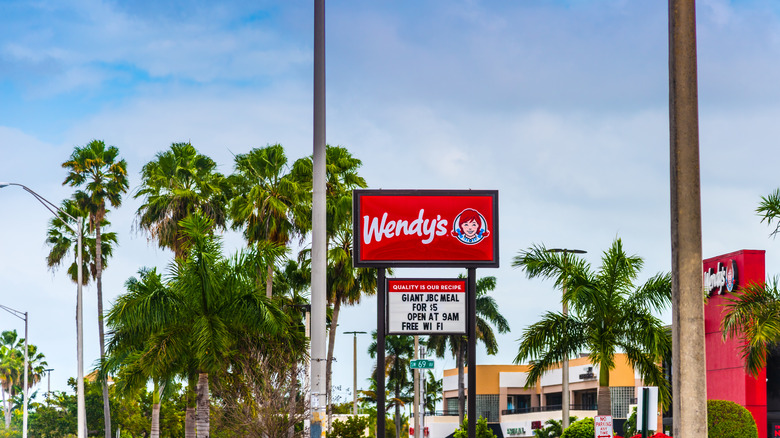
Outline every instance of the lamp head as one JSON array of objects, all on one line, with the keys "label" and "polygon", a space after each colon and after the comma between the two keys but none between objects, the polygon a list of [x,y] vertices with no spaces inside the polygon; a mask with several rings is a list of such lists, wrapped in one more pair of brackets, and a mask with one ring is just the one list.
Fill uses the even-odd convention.
[{"label": "lamp head", "polygon": [[588,252],[584,250],[574,249],[568,249],[554,248],[550,248],[552,249],[548,249],[545,251],[552,253],[564,253],[583,254]]},{"label": "lamp head", "polygon": [[0,188],[2,188],[6,187],[11,184],[7,182],[0,182]]}]

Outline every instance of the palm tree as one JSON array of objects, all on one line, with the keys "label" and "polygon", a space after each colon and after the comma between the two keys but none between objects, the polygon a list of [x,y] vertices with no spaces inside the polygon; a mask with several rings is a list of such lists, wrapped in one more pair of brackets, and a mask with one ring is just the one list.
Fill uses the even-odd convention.
[{"label": "palm tree", "polygon": [[[409,391],[413,390],[413,382],[410,376],[410,363],[414,354],[414,345],[413,338],[408,336],[391,335],[385,337],[386,367],[384,371],[385,375],[380,378],[388,378],[387,386],[394,396],[392,403],[395,410],[394,416],[396,432],[396,438],[400,438],[401,430],[401,408],[405,403],[410,401]],[[372,334],[374,339],[372,343],[369,347],[369,352],[372,358],[376,357],[378,347],[377,342],[377,334],[375,330]],[[375,368],[374,377],[376,379],[380,377],[379,370]]]},{"label": "palm tree", "polygon": [[[78,236],[72,231],[77,228],[71,217],[76,218],[81,221],[82,230],[86,228],[88,213],[79,207],[75,199],[69,199],[62,202],[60,209],[68,215],[60,213],[50,220],[46,243],[51,249],[47,257],[47,266],[53,270],[62,265],[71,254],[73,261],[68,267],[67,272],[70,278],[75,284],[78,280]],[[86,234],[83,238],[83,271],[82,285],[87,285],[91,278],[96,278],[97,266],[95,262],[96,254],[96,239]],[[102,267],[106,269],[109,259],[113,253],[113,249],[117,242],[116,232],[103,232],[101,236],[101,245]],[[111,224],[105,217],[102,222],[101,228]]]},{"label": "palm tree", "polygon": [[[285,309],[293,322],[293,328],[297,325],[306,339],[306,316],[305,307],[310,303],[303,294],[310,287],[311,279],[310,265],[300,264],[292,260],[287,260],[283,270],[274,279],[274,289],[279,292],[279,298],[282,302],[281,307]],[[290,379],[291,383],[289,399],[289,417],[293,418],[298,407],[298,370],[299,362],[306,359],[308,348],[303,351],[294,363],[290,371]],[[288,438],[292,438],[294,434],[294,426],[288,430]],[[309,342],[304,342],[307,346]]]},{"label": "palm tree", "polygon": [[[113,146],[106,146],[102,140],[93,140],[85,146],[75,148],[69,159],[62,164],[63,168],[68,169],[68,175],[63,183],[75,187],[84,187],[85,190],[76,191],[75,198],[80,207],[89,211],[89,229],[95,233],[95,266],[95,277],[97,293],[99,330],[101,361],[105,354],[105,343],[103,317],[102,288],[102,243],[101,228],[107,212],[107,203],[116,208],[120,206],[122,194],[126,192],[128,187],[127,168],[125,160],[119,158],[119,150]],[[103,383],[103,395],[105,430],[105,438],[111,438],[110,408],[107,382]]]},{"label": "palm tree", "polygon": [[[236,194],[230,204],[230,215],[234,229],[243,228],[245,238],[250,246],[263,241],[286,247],[294,235],[302,237],[307,231],[309,221],[304,208],[305,203],[303,199],[308,193],[302,188],[303,182],[297,180],[287,167],[287,158],[281,145],[277,144],[254,149],[247,154],[240,154],[235,157],[235,173],[228,179]],[[272,297],[273,273],[274,263],[267,263],[266,290],[267,297]]]},{"label": "palm tree", "polygon": [[[769,226],[772,222],[780,218],[780,187],[772,193],[762,198],[756,211],[761,216],[761,222],[766,221]],[[775,230],[770,234],[775,237],[780,231],[780,221],[775,226]]]},{"label": "palm tree", "polygon": [[15,348],[17,341],[17,334],[15,330],[13,331],[4,331],[0,337],[0,378],[0,392],[2,392],[3,409],[5,422],[5,428],[9,429],[11,418],[11,399],[15,394],[15,390],[21,380],[21,371],[24,367],[23,362],[23,355],[20,355]]},{"label": "palm tree", "polygon": [[442,400],[443,383],[443,379],[436,379],[432,371],[428,369],[425,384],[425,394],[424,407],[427,412],[435,412],[437,403]]},{"label": "palm tree", "polygon": [[154,360],[149,352],[156,341],[157,329],[168,326],[173,323],[170,318],[175,314],[177,298],[163,282],[161,275],[154,269],[143,269],[138,272],[140,278],[132,277],[125,283],[126,293],[119,296],[115,304],[105,317],[109,332],[106,358],[101,367],[101,373],[104,378],[109,374],[115,375],[115,384],[118,391],[125,394],[132,394],[146,386],[149,380],[153,381],[151,430],[151,438],[158,438],[160,434],[159,422],[161,401],[166,389],[171,387],[170,383],[177,374],[176,370],[182,367],[181,363],[166,368],[162,366],[165,362]]},{"label": "palm tree", "polygon": [[543,277],[555,280],[555,286],[564,289],[563,299],[573,311],[567,315],[551,312],[546,313],[540,321],[525,329],[521,338],[515,364],[532,359],[526,382],[526,388],[534,385],[546,371],[559,366],[564,357],[573,357],[584,351],[588,352],[591,363],[599,367],[598,415],[611,415],[611,401],[609,389],[609,373],[615,366],[615,355],[618,350],[624,351],[629,364],[641,375],[645,382],[658,386],[664,405],[669,401],[669,389],[660,362],[671,352],[671,338],[661,321],[652,313],[662,311],[669,306],[671,299],[671,274],[657,274],[638,287],[634,283],[643,265],[642,257],[626,254],[619,238],[602,254],[602,264],[598,271],[592,271],[589,264],[579,257],[564,253],[548,252],[544,246],[534,246],[515,257],[513,266],[522,268],[529,278]]},{"label": "palm tree", "polygon": [[[0,390],[3,394],[3,407],[6,430],[10,427],[12,408],[12,398],[24,390],[24,366],[25,338],[19,338],[16,330],[1,332],[0,337]],[[47,363],[43,354],[38,351],[36,346],[28,343],[27,348],[28,360],[27,373],[28,379],[27,390],[39,382],[46,369]]]},{"label": "palm tree", "polygon": [[158,306],[147,300],[139,300],[136,305],[119,305],[125,302],[119,299],[117,312],[127,312],[123,320],[134,321],[143,336],[145,329],[151,334],[143,349],[143,363],[154,371],[177,370],[179,374],[188,378],[192,390],[197,377],[197,437],[209,437],[209,374],[223,370],[228,366],[239,342],[246,339],[278,336],[288,329],[288,319],[276,305],[257,290],[254,278],[254,262],[245,255],[239,255],[229,260],[223,257],[221,240],[212,234],[213,222],[199,214],[195,214],[181,221],[182,235],[188,256],[176,259],[171,269],[169,280],[165,284],[170,293],[160,291]]},{"label": "palm tree", "polygon": [[[369,268],[354,268],[352,264],[352,228],[345,227],[332,239],[333,246],[328,252],[327,281],[327,296],[328,302],[332,307],[330,322],[331,329],[328,334],[328,345],[326,367],[326,385],[329,402],[331,392],[332,380],[331,376],[332,366],[332,361],[335,345],[336,334],[340,311],[342,305],[357,305],[365,295],[372,295],[376,292],[377,280],[376,270]],[[330,402],[328,408],[330,416]]]},{"label": "palm tree", "polygon": [[[191,214],[196,212],[210,219],[213,228],[225,229],[226,220],[226,206],[229,195],[225,177],[216,171],[217,165],[212,159],[201,154],[189,143],[173,143],[168,151],[158,153],[155,160],[148,163],[142,168],[140,189],[135,193],[134,198],[143,198],[143,203],[136,212],[136,227],[147,232],[150,238],[156,240],[160,247],[172,250],[177,261],[187,258],[187,239],[180,222]],[[191,374],[187,388],[188,406],[185,421],[185,437],[190,438],[194,437],[195,431],[196,412],[195,375]]]},{"label": "palm tree", "polygon": [[136,212],[136,223],[138,228],[147,232],[150,238],[156,240],[160,247],[171,249],[178,260],[186,256],[180,222],[189,215],[197,211],[212,221],[214,227],[224,229],[226,221],[225,207],[228,197],[226,181],[223,175],[215,171],[218,165],[210,158],[201,154],[189,143],[173,143],[168,151],[158,153],[155,160],[145,164],[141,171],[142,180],[139,190],[135,193],[134,198],[143,198],[143,203]]},{"label": "palm tree", "polygon": [[[344,289],[351,289],[356,279],[364,275],[361,271],[355,271],[351,265],[351,237],[352,190],[367,187],[366,181],[357,173],[362,164],[361,160],[355,158],[345,147],[326,145],[326,209],[328,220],[326,226],[326,245],[329,249],[328,286],[328,303],[334,310],[330,327],[337,327],[339,310],[342,304],[350,305],[359,303],[362,292],[372,293],[374,289],[358,289],[345,294]],[[301,188],[310,191],[312,186],[313,165],[312,156],[296,160],[290,173],[291,177],[299,182]],[[331,400],[331,375],[336,329],[330,331],[326,361],[326,400]],[[306,204],[300,207],[310,218],[310,205]],[[339,287],[343,290],[331,290],[332,285]],[[343,263],[349,258],[348,266]],[[336,280],[341,274],[345,277]],[[330,413],[330,402],[327,407]],[[333,240],[335,244],[331,247]]]},{"label": "palm tree", "polygon": [[766,365],[766,358],[780,343],[780,279],[776,277],[766,284],[751,284],[742,288],[741,292],[733,294],[726,298],[724,319],[722,320],[723,338],[741,339],[741,354],[745,362],[745,369],[755,377]]},{"label": "palm tree", "polygon": [[[495,326],[499,333],[505,333],[510,330],[507,320],[499,311],[494,298],[487,293],[496,289],[496,277],[490,276],[481,278],[476,281],[476,323],[477,341],[483,342],[489,355],[495,355],[498,351],[498,344],[491,325]],[[458,401],[459,423],[462,423],[465,417],[465,365],[467,357],[467,337],[460,335],[431,335],[428,341],[428,348],[438,357],[443,358],[448,350],[456,360],[456,366],[458,370]],[[461,273],[458,278],[464,278]]]}]

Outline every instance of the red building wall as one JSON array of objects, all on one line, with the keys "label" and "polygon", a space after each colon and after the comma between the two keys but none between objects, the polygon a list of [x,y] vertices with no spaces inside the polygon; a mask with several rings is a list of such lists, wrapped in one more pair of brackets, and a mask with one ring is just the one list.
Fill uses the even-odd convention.
[{"label": "red building wall", "polygon": [[[723,340],[721,325],[725,303],[730,293],[724,285],[722,292],[712,291],[705,307],[705,328],[707,383],[707,398],[733,401],[747,408],[752,414],[756,422],[760,438],[767,438],[767,398],[765,369],[755,378],[745,372],[744,363],[740,355],[738,341],[730,339]],[[733,291],[752,283],[763,283],[765,279],[765,250],[741,250],[704,260],[703,265],[703,273],[707,273],[709,269],[717,272],[719,263],[728,269],[731,265],[732,260],[736,262],[737,272]]]}]

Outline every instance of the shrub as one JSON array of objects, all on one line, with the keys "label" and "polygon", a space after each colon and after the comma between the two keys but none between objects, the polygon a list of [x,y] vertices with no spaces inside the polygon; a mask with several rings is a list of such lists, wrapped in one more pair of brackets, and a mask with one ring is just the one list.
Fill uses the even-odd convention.
[{"label": "shrub", "polygon": [[568,428],[565,430],[561,436],[561,438],[593,438],[595,434],[595,427],[593,418],[585,418],[574,423]]},{"label": "shrub", "polygon": [[[480,417],[477,421],[476,426],[476,438],[498,438],[487,425],[487,421],[484,417]],[[454,432],[454,438],[468,438],[468,418],[464,416],[464,420],[460,428]]]},{"label": "shrub", "polygon": [[332,432],[326,435],[329,437],[346,438],[359,438],[365,436],[365,432],[369,425],[369,417],[351,416],[344,422],[335,419],[332,425]]},{"label": "shrub", "polygon": [[758,432],[756,423],[749,411],[745,408],[731,401],[719,400],[707,400],[708,438],[758,438]]}]

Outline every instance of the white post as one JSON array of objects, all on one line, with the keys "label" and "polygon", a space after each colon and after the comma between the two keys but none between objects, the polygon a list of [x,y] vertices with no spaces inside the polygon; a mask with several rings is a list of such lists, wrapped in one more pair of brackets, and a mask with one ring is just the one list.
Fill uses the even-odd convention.
[{"label": "white post", "polygon": [[24,311],[25,331],[24,373],[23,383],[24,387],[23,414],[23,438],[27,438],[28,432],[28,405],[29,401],[28,399],[29,395],[28,390],[28,351],[28,313]]},{"label": "white post", "polygon": [[325,437],[325,413],[326,401],[325,397],[326,325],[326,308],[327,304],[326,289],[327,238],[326,233],[326,181],[325,84],[325,0],[314,0],[314,56],[313,143],[312,230],[311,286],[312,324],[311,352],[312,366],[312,401],[311,438]]},{"label": "white post", "polygon": [[77,434],[78,438],[86,438],[86,418],[84,386],[83,359],[83,303],[82,298],[83,268],[83,228],[81,220],[76,220],[78,239],[78,250],[77,261],[78,265],[77,274],[77,324],[77,359],[78,363],[77,378]]}]

